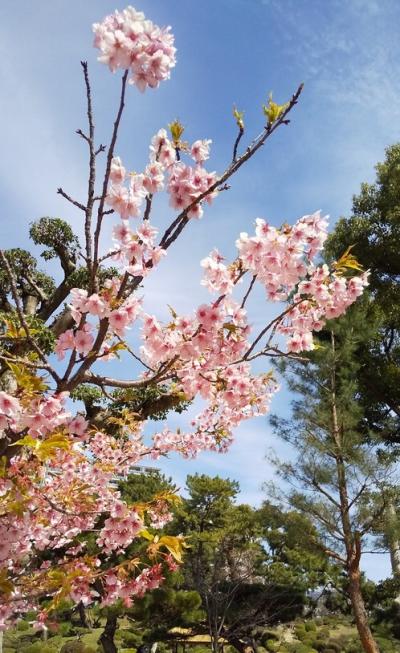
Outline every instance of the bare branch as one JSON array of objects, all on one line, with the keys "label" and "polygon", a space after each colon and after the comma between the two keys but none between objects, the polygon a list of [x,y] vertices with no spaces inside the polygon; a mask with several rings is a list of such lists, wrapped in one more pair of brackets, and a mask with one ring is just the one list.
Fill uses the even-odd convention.
[{"label": "bare branch", "polygon": [[95,158],[96,156],[94,142],[94,126],[90,82],[88,72],[88,65],[86,61],[81,62],[83,70],[86,90],[87,106],[87,114],[89,129],[89,137],[86,138],[89,148],[89,168],[88,191],[87,203],[85,211],[85,237],[87,264],[89,275],[91,275],[92,259],[92,245],[91,226],[92,212],[94,200],[95,180],[96,173]]},{"label": "bare branch", "polygon": [[121,91],[119,105],[115,121],[110,145],[108,149],[106,169],[103,182],[101,198],[99,204],[97,216],[97,223],[94,236],[94,257],[92,273],[92,286],[94,286],[95,275],[98,267],[99,247],[99,242],[103,217],[105,213],[104,208],[107,193],[112,161],[120,123],[125,103],[125,93],[128,74],[128,70],[126,70],[122,78]]},{"label": "bare branch", "polygon": [[57,189],[57,193],[61,195],[68,201],[81,210],[85,212],[86,211],[86,207],[81,203],[75,200],[66,193],[64,191],[61,187]]},{"label": "bare branch", "polygon": [[239,143],[244,133],[244,129],[243,124],[239,125],[239,131],[237,137],[235,141],[233,150],[232,163],[235,163],[237,159],[237,152]]},{"label": "bare branch", "polygon": [[248,298],[252,290],[257,277],[256,273],[255,275],[253,275],[253,276],[248,289],[244,296],[241,304],[241,308],[243,309]]}]

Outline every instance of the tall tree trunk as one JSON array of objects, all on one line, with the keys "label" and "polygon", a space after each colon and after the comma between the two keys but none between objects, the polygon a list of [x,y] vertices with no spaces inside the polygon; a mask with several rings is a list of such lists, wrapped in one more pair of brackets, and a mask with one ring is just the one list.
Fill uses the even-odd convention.
[{"label": "tall tree trunk", "polygon": [[[365,653],[380,653],[369,626],[368,616],[361,590],[361,573],[360,569],[361,547],[361,535],[355,528],[351,521],[350,513],[351,505],[349,501],[347,475],[345,460],[343,452],[345,432],[343,425],[339,424],[336,399],[336,371],[334,362],[332,367],[331,378],[332,435],[335,447],[335,456],[337,479],[340,501],[340,511],[344,542],[346,553],[345,567],[349,582],[349,592],[353,614],[361,643]],[[331,343],[333,358],[335,362],[335,336],[331,330]]]},{"label": "tall tree trunk", "polygon": [[354,616],[358,632],[363,649],[367,653],[380,653],[369,626],[367,613],[361,591],[360,576],[360,569],[355,569],[349,572],[349,592]]},{"label": "tall tree trunk", "polygon": [[107,615],[105,627],[99,639],[105,653],[117,653],[117,649],[114,640],[118,620],[117,615],[111,613]]}]

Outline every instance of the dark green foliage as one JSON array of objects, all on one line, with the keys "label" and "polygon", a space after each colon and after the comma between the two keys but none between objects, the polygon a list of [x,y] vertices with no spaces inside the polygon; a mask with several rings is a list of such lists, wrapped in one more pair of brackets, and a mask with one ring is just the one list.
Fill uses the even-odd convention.
[{"label": "dark green foliage", "polygon": [[[57,649],[55,645],[51,641],[45,642],[38,640],[26,646],[22,649],[22,653],[57,653]],[[74,651],[71,650],[67,651],[62,651],[62,653],[83,653],[83,646],[82,650],[78,650]]]},{"label": "dark green foliage", "polygon": [[110,407],[112,412],[118,414],[122,409],[127,408],[131,411],[139,414],[141,419],[146,419],[150,417],[153,420],[164,420],[169,411],[173,410],[179,414],[186,410],[190,403],[182,392],[173,392],[165,385],[160,385],[154,386],[148,386],[141,388],[133,388],[125,390],[119,390],[112,393],[113,401]]},{"label": "dark green foliage", "polygon": [[[53,279],[38,269],[36,260],[28,251],[18,248],[13,248],[4,252],[14,276],[17,290],[19,295],[23,299],[28,296],[33,296],[40,302],[42,293],[48,297],[54,292],[55,286]],[[11,283],[6,269],[3,263],[0,261],[0,308],[8,310],[7,296],[11,291]]]},{"label": "dark green foliage", "polygon": [[20,620],[17,624],[17,630],[21,632],[27,631],[31,628],[30,627],[29,623],[23,620]]},{"label": "dark green foliage", "polygon": [[350,245],[354,245],[353,252],[364,268],[371,270],[370,283],[371,300],[368,319],[375,324],[375,333],[360,350],[359,355],[362,363],[357,373],[359,382],[360,400],[370,423],[380,429],[382,436],[389,442],[395,443],[400,442],[400,241],[400,143],[387,148],[385,161],[376,166],[377,175],[375,184],[363,184],[360,194],[353,199],[353,215],[349,218],[342,218],[337,224],[334,232],[328,241],[327,253],[335,258]]},{"label": "dark green foliage", "polygon": [[132,632],[128,630],[119,630],[117,632],[116,639],[119,639],[122,643],[124,648],[138,648],[142,643],[142,636],[136,633]]},{"label": "dark green foliage", "polygon": [[49,260],[58,257],[66,273],[71,272],[71,261],[75,264],[79,248],[79,242],[77,237],[75,236],[71,227],[67,222],[59,218],[43,217],[31,224],[29,235],[33,242],[38,245],[44,245],[48,248],[40,254],[45,260]]},{"label": "dark green foliage", "polygon": [[172,492],[176,489],[172,482],[172,479],[165,476],[158,470],[154,470],[144,473],[131,474],[126,480],[119,481],[119,488],[122,498],[130,504],[137,502],[146,502],[150,501],[158,494],[165,492]]},{"label": "dark green foliage", "polygon": [[[135,621],[145,626],[147,630],[146,637],[147,641],[151,641],[164,640],[168,638],[168,631],[174,627],[182,627],[186,628],[194,626],[204,619],[204,614],[201,608],[201,598],[196,591],[184,590],[175,589],[167,584],[146,595],[135,602],[130,612]],[[137,645],[132,640],[133,647]]]},{"label": "dark green foliage", "polygon": [[72,637],[77,635],[77,631],[70,621],[66,621],[59,624],[58,633],[63,637]]},{"label": "dark green foliage", "polygon": [[[44,323],[41,319],[34,315],[26,315],[25,318],[28,328],[41,348],[46,354],[50,354],[54,350],[55,337],[52,331]],[[0,329],[3,324],[6,331],[6,324],[14,326],[17,332],[22,334],[16,338],[10,338],[2,342],[2,347],[5,351],[9,351],[17,346],[20,348],[24,343],[26,337],[23,328],[21,330],[19,318],[16,312],[8,311],[0,311]]]},{"label": "dark green foliage", "polygon": [[[60,653],[84,653],[85,649],[85,645],[84,644],[81,640],[77,639],[76,640],[72,640],[65,642],[60,651]],[[32,653],[34,652],[30,652],[28,653]]]}]

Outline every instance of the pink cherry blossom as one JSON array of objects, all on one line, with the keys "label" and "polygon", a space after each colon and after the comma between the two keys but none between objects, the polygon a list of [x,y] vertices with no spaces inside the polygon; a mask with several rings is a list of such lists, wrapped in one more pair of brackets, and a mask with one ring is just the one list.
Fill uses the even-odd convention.
[{"label": "pink cherry blossom", "polygon": [[175,66],[175,55],[174,38],[170,32],[170,28],[160,28],[145,17],[143,13],[137,11],[131,6],[121,12],[117,11],[107,17],[100,23],[93,24],[93,30],[95,34],[94,44],[100,51],[99,61],[107,65],[113,73],[119,68],[130,70],[129,83],[136,85],[142,93],[147,87],[156,88],[160,82],[169,78],[171,69]]}]

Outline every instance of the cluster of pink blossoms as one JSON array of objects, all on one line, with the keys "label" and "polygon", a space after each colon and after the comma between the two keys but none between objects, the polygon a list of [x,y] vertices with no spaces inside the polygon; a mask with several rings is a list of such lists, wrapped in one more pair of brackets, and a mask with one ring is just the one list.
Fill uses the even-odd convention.
[{"label": "cluster of pink blossoms", "polygon": [[111,605],[121,599],[126,607],[132,606],[132,597],[141,597],[150,590],[158,588],[164,579],[162,573],[162,568],[161,564],[157,564],[145,569],[135,578],[128,580],[123,575],[112,572],[106,574],[104,578],[105,590],[105,597],[102,602],[103,605]]},{"label": "cluster of pink blossoms", "polygon": [[[108,191],[107,202],[124,220],[133,217],[138,217],[145,199],[163,190],[165,183],[165,176],[167,176],[167,190],[170,196],[170,206],[181,211],[188,207],[203,193],[207,191],[217,180],[216,172],[208,172],[202,165],[209,157],[210,140],[198,140],[193,143],[190,149],[190,154],[196,163],[195,166],[187,165],[181,161],[177,161],[176,149],[167,136],[166,130],[162,129],[152,139],[150,147],[150,161],[143,173],[137,173],[127,174],[119,156],[112,159],[110,178],[111,183]],[[204,212],[200,202],[188,211],[188,218],[200,218]],[[207,194],[206,201],[210,204],[216,195],[216,191]]]},{"label": "cluster of pink blossoms", "polygon": [[141,457],[148,453],[148,448],[144,445],[142,437],[142,432],[139,427],[136,433],[131,433],[129,438],[119,438],[117,439],[110,435],[101,432],[97,432],[90,438],[90,449],[98,461],[117,470],[120,474],[127,475],[132,468],[140,462]]},{"label": "cluster of pink blossoms", "polygon": [[176,64],[176,49],[174,45],[174,38],[170,31],[170,27],[161,28],[145,18],[144,14],[130,6],[122,11],[116,11],[101,22],[93,25],[93,30],[95,35],[94,46],[100,50],[101,54],[98,59],[102,63],[106,64],[113,73],[118,69],[129,70],[130,74],[129,82],[135,85],[142,93],[148,87],[156,89],[161,81],[169,79],[171,70]]},{"label": "cluster of pink blossoms", "polygon": [[110,517],[106,520],[98,538],[97,543],[105,553],[110,553],[113,551],[122,552],[135,538],[144,526],[143,521],[136,512],[128,509],[125,503],[121,502],[115,502],[112,508]]},{"label": "cluster of pink blossoms", "polygon": [[[141,304],[140,300],[132,296],[124,301],[118,301],[118,293],[121,283],[119,277],[106,281],[100,294],[94,293],[89,296],[86,290],[75,288],[71,290],[72,297],[70,306],[72,315],[77,325],[76,329],[69,329],[62,333],[57,340],[55,350],[59,360],[64,360],[67,350],[73,350],[83,355],[87,355],[91,350],[94,343],[94,337],[95,325],[87,321],[88,316],[99,319],[108,318],[109,336],[115,335],[121,337],[125,336],[125,330],[133,324],[139,315]],[[108,354],[109,346],[105,343],[100,352],[103,360],[113,356]],[[122,250],[119,250],[120,258]],[[142,264],[146,268],[144,260]]]},{"label": "cluster of pink blossoms", "polygon": [[66,428],[69,433],[81,435],[86,428],[87,422],[80,415],[71,420],[71,414],[65,410],[65,404],[68,394],[64,392],[57,394],[41,397],[35,397],[23,403],[18,399],[2,391],[0,393],[0,431],[10,429],[16,433],[26,430],[27,434],[34,437],[44,437],[62,426]]},{"label": "cluster of pink blossoms", "polygon": [[[66,446],[59,449],[60,440],[51,451],[51,465],[45,467],[32,455],[17,455],[11,460],[7,478],[0,478],[0,494],[5,512],[1,522],[0,566],[17,577],[26,569],[30,559],[35,560],[39,551],[47,550],[62,551],[59,561],[67,577],[71,571],[70,597],[77,602],[81,600],[87,604],[99,599],[106,605],[116,600],[114,590],[103,579],[104,589],[101,598],[93,588],[93,582],[99,573],[100,559],[91,559],[88,565],[84,539],[77,544],[77,536],[95,530],[99,518],[106,516],[97,540],[102,559],[107,560],[114,552],[123,550],[137,537],[144,524],[144,518],[139,516],[134,507],[121,500],[120,495],[113,482],[117,474],[128,473],[132,465],[149,449],[145,450],[141,439],[116,439],[103,435],[107,442],[100,444],[100,433],[93,437],[86,431],[87,423],[80,414],[72,418],[61,406],[66,398],[65,393],[58,405],[60,418],[54,413],[52,431],[57,428]],[[124,588],[126,601],[131,594],[139,595],[161,578],[161,566],[156,565],[142,571],[137,578],[125,573],[118,586]],[[20,590],[17,583],[13,591],[12,599],[0,607],[0,629],[15,612],[23,613],[33,608],[31,600],[26,598],[26,592]],[[18,421],[25,411],[17,398],[0,393],[0,417],[2,425],[6,422],[19,430]],[[172,518],[163,501],[156,500],[150,504],[146,518],[151,528],[159,528]],[[32,439],[31,451],[52,443],[49,423],[39,432],[36,426],[27,432]],[[39,587],[51,564],[47,560],[38,569],[32,568],[32,577]],[[38,620],[37,627],[45,627],[45,615],[41,626]],[[19,505],[17,512],[11,507]]]}]

